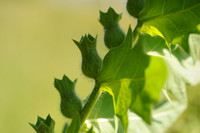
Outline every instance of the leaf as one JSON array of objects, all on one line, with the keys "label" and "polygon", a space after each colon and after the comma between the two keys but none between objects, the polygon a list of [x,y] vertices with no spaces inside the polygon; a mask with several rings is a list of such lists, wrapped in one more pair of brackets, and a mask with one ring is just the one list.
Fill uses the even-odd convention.
[{"label": "leaf", "polygon": [[66,75],[64,75],[62,80],[56,79],[55,78],[54,84],[57,90],[59,91],[61,99],[60,109],[62,113],[65,117],[72,118],[76,115],[79,114],[80,111],[82,107],[82,103],[78,96],[76,95],[75,90],[75,85],[77,81],[76,79],[73,83]]},{"label": "leaf", "polygon": [[[102,91],[106,91],[113,96],[114,107],[115,113],[121,121],[125,131],[126,131],[128,124],[128,117],[127,113],[128,109],[134,111],[140,115],[146,122],[150,123],[151,119],[150,110],[151,110],[151,106],[154,102],[158,100],[159,94],[166,77],[165,64],[159,59],[151,58],[144,53],[142,48],[140,44],[136,44],[132,49],[132,33],[130,28],[129,30],[127,36],[124,42],[121,46],[111,50],[109,52],[105,57],[103,61],[103,67],[100,72],[100,76],[97,80],[102,84],[101,87]],[[159,68],[155,70],[157,71],[151,70],[154,66]],[[155,87],[148,87],[151,83]],[[157,63],[160,62],[160,66],[155,64],[155,63],[159,64]],[[156,81],[160,81],[159,83]],[[144,110],[142,109],[147,108]]]},{"label": "leaf", "polygon": [[[105,92],[104,93],[103,91],[98,100],[95,104],[93,108],[91,114],[90,112],[89,116],[81,130],[82,132],[86,131],[92,127],[95,127],[93,128],[95,132],[95,133],[100,131],[101,132],[106,132],[113,133],[115,128],[115,123],[109,122],[110,118],[112,121],[114,117],[115,116],[113,103],[112,96]],[[96,121],[101,122],[103,123],[101,124],[103,125],[98,125],[98,122],[96,125]],[[102,124],[104,123],[105,121],[105,124]],[[84,128],[86,129],[83,129]]]},{"label": "leaf", "polygon": [[112,98],[111,94],[110,96],[109,93],[106,92],[102,92],[102,93],[99,98],[97,102],[95,104],[92,111],[89,115],[88,119],[92,119],[105,118],[113,118],[114,116],[114,108]]},{"label": "leaf", "polygon": [[54,133],[55,122],[51,117],[49,114],[46,118],[47,119],[44,119],[38,116],[38,119],[35,125],[31,123],[30,124],[35,130],[37,133]]},{"label": "leaf", "polygon": [[142,43],[143,43],[145,50],[146,53],[148,53],[148,55],[158,56],[164,59],[166,63],[169,67],[170,64],[172,70],[174,70],[176,75],[177,75],[186,83],[190,85],[197,85],[200,81],[199,74],[200,76],[200,63],[198,59],[193,59],[196,58],[199,56],[199,51],[200,43],[199,45],[200,39],[200,35],[196,34],[190,34],[189,37],[189,47],[193,48],[193,50],[191,50],[191,55],[186,54],[179,46],[175,46],[170,52],[164,45],[164,40],[160,37],[154,37],[152,38],[151,36],[147,35],[140,36],[139,42]]},{"label": "leaf", "polygon": [[[140,35],[139,39],[137,43],[139,43],[143,45],[144,50],[148,55],[162,58],[165,62],[167,66],[168,74],[167,79],[163,88],[161,92],[160,99],[159,103],[157,103],[153,106],[152,115],[152,122],[150,126],[139,117],[139,116],[132,112],[128,112],[128,116],[129,125],[127,131],[129,133],[137,132],[146,133],[161,133],[165,131],[168,127],[172,125],[175,120],[180,116],[187,106],[186,84],[194,85],[200,83],[200,79],[196,77],[200,74],[200,62],[196,60],[194,64],[192,57],[187,54],[179,47],[177,47],[170,52],[166,46],[165,42],[162,38],[158,36],[154,37],[147,35]],[[95,114],[95,110],[102,110],[101,115],[96,114],[94,118],[90,117],[86,122],[87,126],[89,127],[93,126],[96,133],[102,133],[100,132],[108,133],[112,132],[119,133],[123,133],[123,129],[122,126],[114,116],[113,118],[111,114],[109,119],[108,115],[106,118],[100,117],[106,115],[102,114],[104,109],[108,109],[107,106],[95,106],[94,112],[91,112]],[[189,45],[195,48],[199,47],[200,38],[199,40],[200,35],[195,34],[191,34],[189,40]],[[101,98],[101,103],[107,100],[102,98]],[[196,56],[198,56],[197,52],[192,53]],[[180,60],[174,55],[179,55]],[[108,104],[111,104],[111,102],[107,101]],[[190,41],[194,39],[196,41]]]},{"label": "leaf", "polygon": [[[155,56],[159,56],[163,58],[166,63],[168,72],[168,76],[163,90],[163,94],[164,98],[160,101],[160,106],[159,104],[155,105],[153,113],[154,115],[154,121],[150,127],[148,125],[148,130],[149,128],[151,133],[152,132],[158,133],[163,132],[163,126],[165,130],[166,129],[173,123],[180,114],[184,111],[187,106],[186,84],[194,85],[200,83],[200,79],[198,77],[200,74],[200,65],[198,60],[194,64],[192,57],[187,54],[179,47],[178,46],[171,50],[171,52],[166,48],[164,44],[164,40],[160,37],[151,37],[147,35],[141,35],[138,41],[144,45],[145,48],[148,44],[148,48],[146,47],[145,52],[150,55]],[[195,35],[197,36],[190,35],[190,36],[189,40],[193,39],[197,41],[192,42],[191,40],[189,46],[196,47],[197,49],[197,42],[200,41],[199,36]],[[192,53],[196,56],[198,52],[197,52]],[[148,131],[143,131],[146,132]]]},{"label": "leaf", "polygon": [[155,57],[151,57],[151,59],[150,63],[148,67],[145,71],[145,84],[143,89],[140,94],[136,97],[136,99],[132,105],[131,106],[131,110],[135,112],[145,120],[146,122],[151,123],[151,110],[154,103],[159,101],[160,92],[165,82],[167,73],[166,71],[166,67],[164,62],[161,58]]},{"label": "leaf", "polygon": [[158,35],[164,38],[168,45],[173,44],[179,44],[188,54],[189,50],[188,39],[190,33],[200,33],[200,1],[198,0],[150,0],[146,0],[144,6],[143,10],[139,13],[138,22],[143,24],[142,29],[141,27],[141,32],[147,33],[151,35]]},{"label": "leaf", "polygon": [[[103,67],[100,73],[98,80],[102,85],[103,91],[107,91],[109,93],[113,96],[114,105],[115,113],[120,119],[122,123],[125,130],[127,129],[128,121],[127,111],[130,106],[132,100],[134,100],[135,96],[134,92],[131,91],[133,90],[129,88],[130,82],[131,81],[127,79],[130,79],[133,75],[135,78],[136,70],[133,68],[136,66],[134,65],[138,63],[138,60],[133,61],[130,61],[131,56],[141,56],[141,54],[133,53],[129,52],[131,51],[132,43],[132,32],[130,28],[127,35],[127,36],[123,44],[120,46],[109,51],[109,52],[105,57],[103,61]],[[143,67],[147,66],[144,63]],[[140,90],[135,90],[135,92],[139,91]],[[140,59],[138,58],[134,57],[137,59]],[[140,74],[143,75],[143,74],[144,73]],[[148,59],[147,62],[148,64]]]},{"label": "leaf", "polygon": [[191,45],[189,45],[191,53],[192,59],[193,57],[194,62],[197,62],[199,57],[199,51],[200,45],[199,41],[200,39],[200,35],[196,34],[190,34],[189,39],[189,44]]}]

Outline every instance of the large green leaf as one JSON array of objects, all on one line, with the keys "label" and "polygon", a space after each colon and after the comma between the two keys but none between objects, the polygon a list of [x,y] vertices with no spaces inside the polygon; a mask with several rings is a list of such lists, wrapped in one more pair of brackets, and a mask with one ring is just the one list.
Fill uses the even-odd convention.
[{"label": "large green leaf", "polygon": [[[154,133],[161,133],[165,131],[177,118],[184,110],[187,106],[186,84],[194,85],[200,83],[200,79],[198,77],[200,74],[200,61],[193,61],[192,57],[188,55],[179,47],[177,47],[169,51],[165,44],[165,41],[160,37],[152,37],[148,35],[141,35],[137,43],[139,43],[143,45],[144,50],[148,55],[162,58],[165,62],[167,66],[168,74],[167,80],[161,92],[160,102],[154,105],[153,109],[152,114],[153,119],[151,125],[148,124],[142,120],[139,116],[132,112],[128,112],[128,116],[129,125],[127,131],[129,133],[135,132]],[[123,131],[121,124],[117,122],[119,121],[112,115],[104,117],[105,115],[103,115],[104,110],[109,110],[109,106],[112,105],[112,101],[107,100],[107,96],[106,99],[100,98],[100,103],[104,103],[105,100],[108,105],[103,104],[94,107],[95,111],[90,114],[94,114],[86,121],[87,126],[89,127],[93,126],[95,131],[98,133],[102,132],[107,133],[113,132],[118,133],[122,133]],[[200,35],[194,34],[189,36],[189,46],[199,49],[198,48],[200,45]],[[198,56],[198,49],[191,53],[196,57]],[[174,55],[179,55],[181,59],[179,59]],[[100,110],[97,113],[96,110]]]},{"label": "large green leaf", "polygon": [[178,75],[177,78],[180,77],[186,83],[190,85],[195,85],[199,83],[200,81],[199,74],[200,76],[200,63],[198,59],[199,55],[200,39],[200,35],[196,34],[190,34],[189,37],[189,47],[191,47],[191,55],[186,54],[178,45],[169,51],[164,44],[164,40],[160,37],[154,37],[152,38],[151,36],[147,35],[140,36],[139,42],[143,44],[145,49],[144,49],[147,54],[148,52],[148,55],[158,56],[164,59],[167,65],[171,67],[170,69],[175,70],[175,71],[174,75]]},{"label": "large green leaf", "polygon": [[109,93],[103,92],[96,103],[93,109],[88,118],[89,119],[107,118],[113,118],[114,116],[114,108],[112,98],[111,94],[110,96]]},{"label": "large green leaf", "polygon": [[141,31],[152,35],[158,35],[164,38],[166,41],[168,45],[173,44],[178,44],[187,52],[189,52],[188,39],[189,34],[192,33],[200,33],[200,1],[198,0],[146,0],[144,6],[143,10],[140,11],[138,19],[139,23],[143,24]]},{"label": "large green leaf", "polygon": [[151,112],[152,104],[158,100],[160,91],[164,83],[166,75],[166,71],[164,62],[160,59],[156,57],[150,57],[143,52],[142,45],[136,43],[132,49],[132,33],[130,28],[127,35],[127,36],[123,44],[119,47],[113,49],[109,51],[109,52],[105,57],[103,61],[103,67],[100,73],[98,80],[101,84],[101,90],[110,93],[113,98],[115,114],[119,117],[125,130],[127,129],[128,123],[128,117],[127,113],[128,109],[135,112],[143,118],[146,122],[151,123]]}]

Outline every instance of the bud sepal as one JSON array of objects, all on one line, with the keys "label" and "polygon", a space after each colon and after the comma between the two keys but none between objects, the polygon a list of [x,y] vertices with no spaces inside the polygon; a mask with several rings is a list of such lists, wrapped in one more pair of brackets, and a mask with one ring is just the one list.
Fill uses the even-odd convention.
[{"label": "bud sepal", "polygon": [[79,114],[82,107],[82,103],[78,96],[76,94],[75,89],[75,85],[77,81],[76,79],[73,83],[66,75],[64,75],[62,80],[56,79],[55,78],[54,84],[57,90],[59,91],[61,99],[60,108],[61,111],[64,116],[68,118],[74,118],[75,115]]},{"label": "bud sepal", "polygon": [[107,48],[112,49],[112,48],[120,46],[123,42],[125,37],[125,35],[123,31],[122,30],[119,25],[119,21],[121,20],[122,14],[118,14],[110,7],[106,13],[105,13],[101,11],[100,12],[100,17],[99,22],[103,25],[105,33],[104,36],[104,42]]},{"label": "bud sepal", "polygon": [[96,79],[98,75],[100,68],[101,70],[102,64],[102,60],[99,56],[97,52],[96,47],[97,37],[95,38],[89,34],[81,38],[79,42],[74,40],[73,40],[80,50],[81,51],[82,59],[82,70],[83,74],[87,76],[88,77]]},{"label": "bud sepal", "polygon": [[29,123],[35,130],[37,133],[54,133],[55,122],[51,117],[49,114],[46,118],[47,119],[44,119],[38,116],[38,117],[37,121],[35,125],[31,123]]}]

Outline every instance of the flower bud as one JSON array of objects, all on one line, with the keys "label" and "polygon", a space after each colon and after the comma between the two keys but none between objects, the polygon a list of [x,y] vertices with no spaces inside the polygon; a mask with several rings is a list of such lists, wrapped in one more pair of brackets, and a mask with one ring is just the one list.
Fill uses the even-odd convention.
[{"label": "flower bud", "polygon": [[82,107],[82,104],[80,99],[78,97],[75,92],[75,85],[77,80],[76,79],[73,83],[67,76],[64,75],[62,80],[56,79],[55,78],[54,84],[56,88],[59,92],[61,97],[61,100],[60,109],[62,113],[65,117],[72,118],[76,115],[77,115],[78,112],[79,114]]},{"label": "flower bud", "polygon": [[77,45],[81,52],[82,58],[82,71],[84,74],[85,75],[91,78],[92,78],[96,79],[98,75],[99,71],[101,68],[102,64],[102,60],[99,56],[96,49],[96,38],[92,37],[89,33],[88,36],[86,34],[85,36],[81,38],[80,42],[78,42],[74,40],[75,44]]},{"label": "flower bud", "polygon": [[37,121],[35,125],[31,123],[29,123],[35,130],[37,133],[54,133],[55,122],[51,117],[49,114],[46,118],[47,119],[44,119],[38,116],[38,117]]},{"label": "flower bud", "polygon": [[127,3],[126,7],[129,14],[134,17],[137,18],[139,17],[139,14],[141,10],[142,10],[144,6],[145,0],[128,0]]},{"label": "flower bud", "polygon": [[100,18],[99,22],[103,25],[105,33],[104,36],[104,42],[107,48],[111,49],[112,48],[120,46],[123,42],[125,37],[125,35],[123,31],[121,29],[119,25],[119,23],[118,23],[121,18],[122,14],[118,14],[111,8],[110,7],[106,13],[100,11]]}]

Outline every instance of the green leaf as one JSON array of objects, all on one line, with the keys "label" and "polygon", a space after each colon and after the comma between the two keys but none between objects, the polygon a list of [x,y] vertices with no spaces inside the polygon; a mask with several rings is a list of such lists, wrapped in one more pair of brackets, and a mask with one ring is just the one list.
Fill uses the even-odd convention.
[{"label": "green leaf", "polygon": [[145,83],[143,90],[139,93],[141,94],[137,95],[136,99],[131,106],[131,108],[130,109],[143,118],[147,123],[151,123],[151,110],[154,103],[159,101],[160,92],[165,82],[167,73],[166,68],[164,61],[160,58],[156,57],[151,57],[151,59],[150,63],[148,67],[145,71]]},{"label": "green leaf", "polygon": [[102,61],[98,54],[96,49],[97,37],[95,38],[89,34],[83,37],[83,35],[79,42],[74,40],[73,40],[74,42],[80,50],[81,51],[82,59],[82,72],[88,77],[96,79],[97,75],[98,77],[99,69],[100,71],[102,65]]},{"label": "green leaf", "polygon": [[[84,127],[88,127],[84,129],[82,127],[82,132],[86,131],[92,127],[95,127],[93,128],[95,132],[106,132],[113,133],[115,128],[115,123],[112,121],[114,117],[115,116],[113,103],[112,96],[105,92],[104,93],[103,91],[98,100],[95,104],[93,108],[91,113],[90,113],[88,118],[85,123]],[[99,125],[98,126],[98,122],[103,123]],[[111,120],[111,122],[108,121]]]},{"label": "green leaf", "polygon": [[200,78],[198,78],[200,73],[200,63],[198,59],[193,60],[199,56],[199,49],[200,45],[199,43],[200,39],[200,35],[196,34],[190,34],[189,37],[189,47],[193,48],[192,52],[191,50],[191,55],[186,54],[181,47],[178,46],[178,45],[169,51],[164,44],[164,40],[160,37],[152,37],[148,35],[146,35],[140,36],[140,39],[138,41],[144,45],[145,51],[148,55],[158,56],[164,59],[167,65],[170,65],[172,70],[176,69],[175,72],[176,75],[180,75],[178,76],[181,77],[184,82],[190,85],[195,85],[199,83],[200,82]]},{"label": "green leaf", "polygon": [[[103,67],[101,71],[100,76],[98,80],[102,85],[103,91],[107,91],[109,93],[113,96],[114,105],[115,113],[120,119],[122,123],[125,130],[127,129],[128,124],[128,120],[127,111],[130,106],[132,100],[134,99],[135,95],[129,87],[130,81],[128,80],[123,81],[123,79],[120,83],[120,80],[124,78],[128,79],[130,77],[134,75],[135,72],[134,65],[139,62],[132,62],[132,65],[128,65],[130,64],[130,58],[128,59],[127,56],[129,52],[130,53],[132,45],[132,32],[130,28],[127,35],[127,36],[123,44],[120,46],[109,51],[109,52],[105,57],[103,61]],[[133,72],[129,72],[131,71],[126,69],[132,69]],[[139,56],[140,54],[135,53],[136,56]],[[126,62],[129,63],[129,64],[126,64]],[[128,56],[129,57],[131,57],[131,53],[130,56]]]},{"label": "green leaf", "polygon": [[62,80],[56,79],[55,78],[54,84],[56,88],[59,92],[60,93],[61,101],[60,108],[62,113],[65,117],[72,118],[78,114],[79,114],[80,111],[82,107],[82,103],[80,99],[78,97],[75,92],[75,85],[77,80],[76,79],[73,83],[66,75],[64,75]]},{"label": "green leaf", "polygon": [[37,133],[54,133],[54,130],[55,122],[50,116],[49,114],[46,118],[47,119],[44,119],[38,116],[38,119],[35,125],[31,123],[30,124],[35,130]]},{"label": "green leaf", "polygon": [[105,118],[113,118],[114,116],[114,108],[112,98],[111,94],[110,96],[109,93],[105,92],[102,92],[102,93],[99,98],[97,102],[95,104],[91,113],[89,114],[88,119],[92,119]]},{"label": "green leaf", "polygon": [[[174,123],[176,119],[180,116],[187,106],[186,83],[191,85],[195,85],[200,83],[200,79],[198,77],[200,74],[200,62],[198,61],[193,62],[192,57],[185,53],[180,47],[176,47],[170,51],[168,49],[165,44],[165,40],[158,36],[154,37],[147,35],[140,35],[139,39],[137,43],[139,43],[143,45],[144,50],[148,55],[162,58],[165,62],[167,66],[168,75],[164,86],[161,91],[159,103],[154,104],[152,112],[152,121],[151,126],[145,122],[133,112],[128,112],[128,116],[129,125],[127,131],[129,133],[137,132],[148,133],[159,133],[163,132]],[[114,132],[119,133],[123,133],[122,127],[120,123],[116,122],[116,118],[112,115],[104,117],[107,114],[102,114],[104,110],[109,109],[107,106],[95,106],[92,113],[94,117],[91,116],[86,122],[87,126],[89,127],[93,126],[96,133],[100,133],[102,132],[107,133]],[[200,35],[195,34],[191,34],[189,40],[189,46],[196,48],[200,45],[198,42],[200,42]],[[112,101],[109,102],[107,99],[100,98],[102,104],[105,100],[108,104],[112,104]],[[198,52],[193,52],[194,56],[198,56]],[[100,110],[101,114],[97,112],[95,115],[96,110]],[[179,59],[174,55],[180,55]]]},{"label": "green leaf", "polygon": [[166,77],[166,71],[164,62],[160,59],[155,57],[150,57],[143,52],[142,45],[136,44],[132,49],[132,33],[130,28],[127,35],[127,36],[124,42],[121,46],[111,50],[109,52],[105,57],[103,61],[103,67],[101,71],[100,76],[98,79],[102,84],[101,89],[109,93],[113,96],[114,107],[115,113],[121,121],[124,129],[126,131],[128,124],[128,117],[127,113],[128,109],[134,111],[143,118],[146,122],[150,123],[151,119],[151,115],[150,113],[151,107],[154,102],[158,101],[159,94]]},{"label": "green leaf", "polygon": [[121,29],[119,25],[119,20],[121,19],[122,15],[123,14],[117,14],[114,10],[114,9],[110,7],[106,13],[100,11],[100,19],[99,21],[103,26],[105,30],[104,29],[105,33],[104,36],[104,40],[106,47],[110,49],[116,47],[120,46],[124,40],[125,36],[124,32]]},{"label": "green leaf", "polygon": [[151,35],[158,35],[164,38],[169,47],[172,44],[177,44],[181,46],[188,54],[189,50],[188,39],[190,33],[200,33],[200,1],[198,0],[150,0],[146,0],[144,6],[143,10],[140,11],[138,19],[139,23],[142,23],[143,25],[141,28],[141,32],[147,33]]}]

